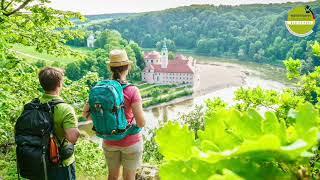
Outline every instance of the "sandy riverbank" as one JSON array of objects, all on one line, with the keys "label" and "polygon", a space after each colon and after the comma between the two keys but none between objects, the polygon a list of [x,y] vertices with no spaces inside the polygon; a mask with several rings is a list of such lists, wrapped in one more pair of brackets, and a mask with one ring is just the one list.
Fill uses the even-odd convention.
[{"label": "sandy riverbank", "polygon": [[241,86],[245,84],[245,78],[250,74],[249,70],[239,65],[228,63],[212,62],[214,63],[201,63],[201,61],[198,65],[198,70],[200,78],[200,80],[195,86],[195,96],[199,96],[218,90],[230,87]]},{"label": "sandy riverbank", "polygon": [[170,105],[193,99],[195,97],[204,95],[212,92],[231,87],[239,87],[245,84],[245,79],[248,75],[252,73],[253,71],[244,67],[240,65],[230,63],[218,62],[199,62],[197,65],[198,71],[198,75],[200,80],[195,84],[194,90],[194,94],[191,96],[180,97],[169,102],[166,102],[145,108],[145,110],[150,110],[157,107],[161,107]]}]

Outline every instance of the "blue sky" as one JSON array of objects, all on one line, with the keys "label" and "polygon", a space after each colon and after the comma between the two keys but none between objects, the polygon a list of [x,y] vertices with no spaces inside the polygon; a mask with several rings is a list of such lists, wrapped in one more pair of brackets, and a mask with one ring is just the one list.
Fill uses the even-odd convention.
[{"label": "blue sky", "polygon": [[84,14],[94,14],[113,13],[136,12],[141,12],[161,10],[180,6],[184,6],[194,4],[211,4],[218,5],[222,4],[227,5],[250,4],[259,3],[282,3],[290,1],[291,2],[307,2],[313,0],[51,0],[51,7],[62,10],[68,10],[80,12]]}]

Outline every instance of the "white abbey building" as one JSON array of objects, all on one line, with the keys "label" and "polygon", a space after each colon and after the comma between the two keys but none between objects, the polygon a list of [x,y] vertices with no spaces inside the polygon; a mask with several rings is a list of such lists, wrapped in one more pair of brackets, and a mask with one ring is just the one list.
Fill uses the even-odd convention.
[{"label": "white abbey building", "polygon": [[189,84],[194,85],[199,79],[197,73],[196,60],[191,57],[186,57],[182,55],[178,55],[174,60],[168,60],[168,51],[166,45],[164,45],[161,51],[161,55],[158,51],[153,51],[145,54],[144,58],[146,63],[146,67],[142,73],[142,80],[148,83],[153,84],[153,83],[158,84]]},{"label": "white abbey building", "polygon": [[87,47],[90,48],[94,48],[94,44],[96,40],[93,34],[91,34],[87,39]]}]

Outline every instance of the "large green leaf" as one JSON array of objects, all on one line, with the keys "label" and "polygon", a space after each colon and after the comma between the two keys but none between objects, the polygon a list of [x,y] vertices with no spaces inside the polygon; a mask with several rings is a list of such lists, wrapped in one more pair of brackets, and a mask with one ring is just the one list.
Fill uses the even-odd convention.
[{"label": "large green leaf", "polygon": [[[241,140],[230,131],[225,131],[229,128],[225,122],[226,121],[232,116],[233,117],[237,117],[236,111],[233,111],[229,112],[224,110],[220,110],[212,113],[208,113],[205,119],[206,121],[206,127],[204,131],[199,130],[201,131],[198,132],[199,138],[202,141],[211,141],[212,146],[218,147],[220,151],[223,151],[227,149],[231,149],[236,145],[241,143]],[[211,143],[205,143],[209,145]]]},{"label": "large green leaf", "polygon": [[306,133],[308,132],[308,130],[316,126],[317,126],[318,114],[318,113],[314,108],[312,104],[308,103],[306,103],[298,106],[296,112],[296,123],[295,128],[299,137],[304,138]]},{"label": "large green leaf", "polygon": [[227,169],[223,169],[222,174],[223,175],[217,174],[216,174],[208,178],[210,179],[207,180],[227,180],[225,179],[232,180],[245,180],[239,176],[231,171]]},{"label": "large green leaf", "polygon": [[198,159],[191,159],[188,161],[170,161],[165,163],[161,165],[160,170],[160,176],[162,180],[175,180],[173,179],[182,180],[191,180],[189,179],[196,180],[203,180],[207,179],[212,175],[215,173],[214,168],[215,167],[205,162],[197,160]]},{"label": "large green leaf", "polygon": [[179,124],[170,122],[167,125],[159,129],[155,138],[156,141],[160,147],[160,151],[165,157],[165,159],[170,160],[187,160],[191,158],[192,152],[192,148],[195,144],[195,140],[194,133],[193,133],[189,130],[187,126],[181,127]]},{"label": "large green leaf", "polygon": [[[176,124],[170,123],[158,132],[157,142],[159,143],[161,151],[165,157],[166,163],[161,166],[160,173],[161,178],[168,179],[225,179],[236,179],[240,178],[251,179],[257,179],[264,177],[271,179],[292,178],[293,174],[284,172],[278,167],[277,163],[288,163],[301,162],[313,154],[308,151],[316,145],[319,131],[316,126],[316,122],[318,115],[311,104],[305,104],[296,109],[295,114],[292,118],[297,123],[287,129],[283,120],[278,120],[274,112],[267,112],[264,120],[255,110],[251,110],[244,112],[240,112],[234,109],[226,110],[209,111],[206,115],[206,123],[204,131],[199,131],[199,139],[195,142],[193,139],[192,133]],[[306,122],[306,126],[302,126],[302,122]],[[178,139],[183,137],[185,140]]]}]

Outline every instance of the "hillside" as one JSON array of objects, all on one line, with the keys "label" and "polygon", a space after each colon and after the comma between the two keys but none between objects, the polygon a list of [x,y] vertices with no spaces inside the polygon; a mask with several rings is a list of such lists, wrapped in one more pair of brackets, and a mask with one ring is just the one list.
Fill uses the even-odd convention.
[{"label": "hillside", "polygon": [[[162,41],[165,37],[172,51],[176,48],[191,49],[200,54],[214,56],[223,56],[253,60],[259,62],[264,62],[273,63],[281,61],[289,57],[306,59],[308,52],[308,47],[311,41],[319,38],[319,23],[317,23],[313,34],[305,38],[301,38],[295,37],[289,33],[285,26],[284,22],[287,18],[287,13],[291,8],[303,4],[301,3],[288,3],[284,4],[256,5],[227,6],[195,5],[170,9],[162,11],[135,14],[125,18],[115,18],[106,22],[98,23],[89,26],[87,30],[98,31],[106,29],[116,29],[127,39],[132,39],[144,48],[153,48]],[[320,13],[320,7],[316,2],[309,3],[316,15]]]},{"label": "hillside", "polygon": [[106,14],[90,15],[86,15],[85,17],[89,20],[91,21],[96,20],[107,19],[120,18],[129,16],[135,14],[133,13],[114,13],[112,14]]},{"label": "hillside", "polygon": [[114,13],[112,14],[101,14],[91,15],[87,15],[83,16],[87,19],[85,21],[81,21],[78,19],[74,19],[73,22],[77,24],[76,28],[80,28],[84,26],[86,27],[87,26],[94,25],[92,24],[105,23],[107,21],[114,19],[120,18],[124,18],[128,16],[134,15],[136,13]]}]

